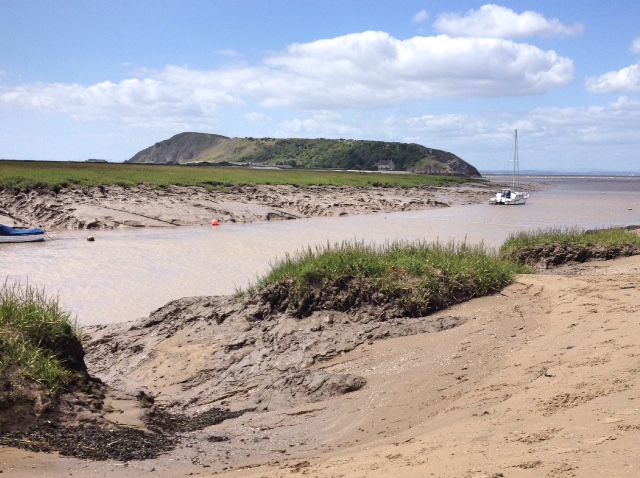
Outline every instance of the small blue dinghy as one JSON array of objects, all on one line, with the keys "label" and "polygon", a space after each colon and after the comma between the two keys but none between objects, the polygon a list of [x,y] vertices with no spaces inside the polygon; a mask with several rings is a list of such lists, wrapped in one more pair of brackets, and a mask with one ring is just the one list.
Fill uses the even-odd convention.
[{"label": "small blue dinghy", "polygon": [[44,241],[45,237],[45,231],[39,228],[25,229],[16,229],[0,224],[0,243],[29,242],[33,242]]}]

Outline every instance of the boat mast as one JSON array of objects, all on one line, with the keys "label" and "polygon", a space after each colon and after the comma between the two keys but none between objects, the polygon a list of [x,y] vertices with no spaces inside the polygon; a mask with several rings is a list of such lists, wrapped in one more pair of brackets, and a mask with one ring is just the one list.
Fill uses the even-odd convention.
[{"label": "boat mast", "polygon": [[517,129],[515,129],[515,140],[514,151],[513,170],[512,187],[515,191],[516,185],[516,176],[518,173],[518,142]]}]

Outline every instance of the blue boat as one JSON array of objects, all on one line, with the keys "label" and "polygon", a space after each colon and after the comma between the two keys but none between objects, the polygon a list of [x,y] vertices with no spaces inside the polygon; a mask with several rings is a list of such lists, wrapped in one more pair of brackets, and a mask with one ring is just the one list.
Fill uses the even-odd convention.
[{"label": "blue boat", "polygon": [[0,243],[30,242],[44,241],[45,237],[45,231],[39,228],[25,229],[16,229],[0,224]]}]

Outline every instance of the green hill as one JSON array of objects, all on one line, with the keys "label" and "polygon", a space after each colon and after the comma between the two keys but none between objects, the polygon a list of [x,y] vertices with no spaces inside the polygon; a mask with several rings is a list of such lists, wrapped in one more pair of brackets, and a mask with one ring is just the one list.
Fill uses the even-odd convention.
[{"label": "green hill", "polygon": [[239,162],[275,166],[279,165],[306,168],[326,168],[368,170],[376,170],[378,161],[393,160],[396,170],[439,175],[459,175],[473,177],[481,177],[477,169],[454,154],[411,143],[337,139],[309,139],[233,138],[213,134],[197,133],[181,133],[141,151],[125,162],[127,163],[168,164]]}]

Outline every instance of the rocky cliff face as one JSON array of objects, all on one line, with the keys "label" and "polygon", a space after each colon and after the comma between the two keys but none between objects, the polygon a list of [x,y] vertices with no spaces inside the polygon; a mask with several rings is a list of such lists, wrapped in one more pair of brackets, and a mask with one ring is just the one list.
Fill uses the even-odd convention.
[{"label": "rocky cliff face", "polygon": [[305,168],[326,168],[376,170],[378,162],[385,160],[392,160],[397,170],[440,175],[458,175],[472,177],[481,177],[477,169],[454,154],[416,144],[377,141],[314,139],[232,138],[214,134],[196,133],[181,133],[141,151],[125,162],[132,163],[167,164],[241,162],[269,165],[281,165]]}]

